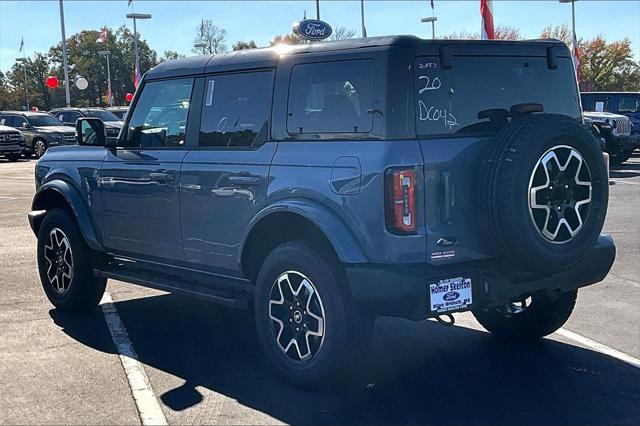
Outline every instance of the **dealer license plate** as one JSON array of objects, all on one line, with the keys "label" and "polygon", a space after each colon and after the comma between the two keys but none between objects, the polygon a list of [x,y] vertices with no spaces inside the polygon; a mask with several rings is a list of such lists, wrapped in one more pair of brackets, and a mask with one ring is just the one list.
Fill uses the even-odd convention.
[{"label": "dealer license plate", "polygon": [[468,309],[472,303],[472,283],[471,278],[458,277],[454,278],[444,279],[434,283],[429,283],[429,305],[431,313],[443,313]]}]

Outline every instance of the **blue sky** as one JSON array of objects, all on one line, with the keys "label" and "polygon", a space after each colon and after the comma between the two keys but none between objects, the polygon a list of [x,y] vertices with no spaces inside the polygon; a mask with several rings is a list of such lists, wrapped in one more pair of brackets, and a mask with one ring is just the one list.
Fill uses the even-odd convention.
[{"label": "blue sky", "polygon": [[[238,40],[254,39],[259,46],[265,46],[275,35],[290,32],[292,23],[301,18],[306,9],[308,17],[315,16],[315,1],[174,1],[134,0],[135,11],[153,14],[152,20],[139,22],[138,31],[160,55],[166,50],[173,50],[190,55],[195,29],[203,18],[213,20],[215,24],[227,29],[227,46]],[[58,1],[22,1],[0,0],[0,70],[7,71],[18,55],[21,37],[24,36],[27,55],[31,56],[35,52],[45,52],[61,39]],[[636,58],[640,58],[640,1],[581,0],[576,3],[577,36],[588,38],[601,34],[609,40],[630,37]],[[430,37],[430,24],[420,23],[420,18],[431,14],[428,0],[412,1],[397,1],[365,0],[367,35],[412,34],[424,37]],[[525,37],[535,38],[546,25],[557,25],[571,22],[571,5],[559,4],[557,0],[535,1],[505,1],[493,0],[495,23],[517,26]],[[126,0],[96,1],[65,0],[66,35],[85,29],[97,29],[105,25],[114,28],[123,24],[132,25],[124,16],[131,11]],[[461,31],[478,32],[480,27],[479,0],[470,1],[434,0],[438,19],[436,30],[439,34]],[[334,26],[343,26],[360,31],[360,1],[320,0],[321,18]]]}]

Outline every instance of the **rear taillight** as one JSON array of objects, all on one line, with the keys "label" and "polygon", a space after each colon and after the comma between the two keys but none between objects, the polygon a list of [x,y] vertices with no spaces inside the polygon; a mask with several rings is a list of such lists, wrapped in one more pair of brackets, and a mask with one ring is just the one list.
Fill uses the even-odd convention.
[{"label": "rear taillight", "polygon": [[385,204],[385,212],[387,229],[392,232],[402,234],[408,234],[415,233],[417,228],[416,200],[415,199],[416,173],[415,169],[391,169],[387,171],[385,178],[386,191]]}]

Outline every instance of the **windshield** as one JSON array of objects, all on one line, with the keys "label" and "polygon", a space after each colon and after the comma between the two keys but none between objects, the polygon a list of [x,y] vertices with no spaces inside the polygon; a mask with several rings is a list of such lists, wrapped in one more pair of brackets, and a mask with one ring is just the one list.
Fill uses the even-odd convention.
[{"label": "windshield", "polygon": [[108,122],[121,121],[116,115],[109,111],[105,110],[85,110],[83,111],[86,117],[93,117],[101,119],[103,121]]},{"label": "windshield", "polygon": [[34,115],[27,117],[32,126],[40,127],[55,126],[63,126],[63,123],[53,116],[46,114],[40,115]]}]

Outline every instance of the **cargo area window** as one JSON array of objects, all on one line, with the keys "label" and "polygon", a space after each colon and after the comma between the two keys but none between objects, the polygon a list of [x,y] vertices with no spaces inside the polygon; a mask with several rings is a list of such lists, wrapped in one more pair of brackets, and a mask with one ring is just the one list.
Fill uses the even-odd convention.
[{"label": "cargo area window", "polygon": [[374,84],[374,60],[349,60],[343,61],[295,65],[292,70],[288,103],[287,130],[289,134],[346,133],[367,133],[372,130],[373,120],[372,116]]},{"label": "cargo area window", "polygon": [[132,112],[131,119],[128,124],[127,134],[123,146],[131,148],[146,148],[183,147],[185,143],[185,135],[193,83],[193,79],[177,79],[164,81],[153,81],[144,85],[142,92]]},{"label": "cargo area window", "polygon": [[254,72],[220,75],[207,78],[205,86],[200,129],[199,146],[204,147],[247,147],[260,145],[267,140],[268,128],[273,91],[273,71]]},{"label": "cargo area window", "polygon": [[416,131],[419,136],[489,134],[495,133],[518,114],[538,112],[559,114],[580,119],[580,105],[571,58],[558,58],[558,66],[554,69],[549,68],[545,57],[453,57],[452,67],[443,70],[437,57],[418,57],[414,63],[414,95]]}]

